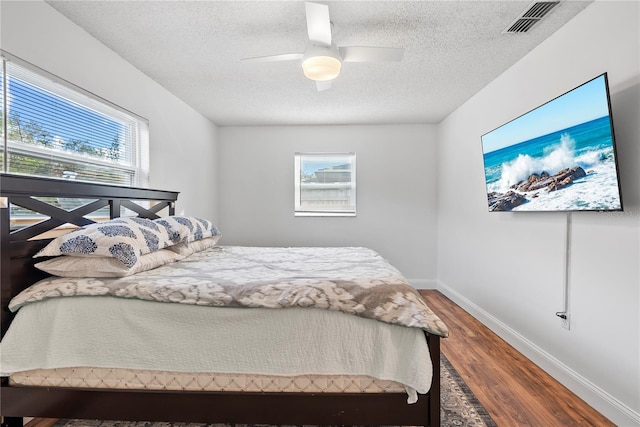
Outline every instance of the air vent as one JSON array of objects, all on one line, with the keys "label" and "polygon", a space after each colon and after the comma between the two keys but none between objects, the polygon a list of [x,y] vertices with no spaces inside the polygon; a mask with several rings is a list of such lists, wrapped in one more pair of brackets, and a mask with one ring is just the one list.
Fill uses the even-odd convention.
[{"label": "air vent", "polygon": [[505,31],[508,33],[521,33],[526,32],[534,25],[540,20],[538,19],[533,19],[519,18]]},{"label": "air vent", "polygon": [[537,2],[532,5],[522,16],[524,18],[535,18],[540,19],[544,17],[552,8],[559,4],[559,0],[554,2]]},{"label": "air vent", "polygon": [[556,6],[561,2],[559,1],[555,1],[551,2],[535,2],[503,32],[506,33],[523,33],[528,31],[538,22],[544,17]]}]

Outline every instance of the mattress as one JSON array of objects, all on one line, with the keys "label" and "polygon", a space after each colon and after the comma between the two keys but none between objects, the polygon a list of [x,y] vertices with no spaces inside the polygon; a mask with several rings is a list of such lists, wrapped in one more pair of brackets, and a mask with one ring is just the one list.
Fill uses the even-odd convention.
[{"label": "mattress", "polygon": [[281,376],[230,374],[191,373],[109,368],[76,367],[78,368],[40,369],[15,373],[10,378],[10,384],[26,386],[145,390],[217,391],[234,392],[294,392],[317,393],[402,393],[407,390],[402,384],[388,380],[380,380],[366,376],[344,375],[315,375]]}]

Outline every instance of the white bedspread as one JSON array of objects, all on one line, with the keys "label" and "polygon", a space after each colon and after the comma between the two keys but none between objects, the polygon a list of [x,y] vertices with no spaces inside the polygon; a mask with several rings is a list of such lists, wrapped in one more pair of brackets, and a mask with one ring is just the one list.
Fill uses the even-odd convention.
[{"label": "white bedspread", "polygon": [[28,304],[20,309],[0,346],[0,372],[4,375],[31,369],[87,366],[94,367],[118,367],[185,372],[213,372],[281,375],[314,374],[342,374],[365,375],[380,379],[395,381],[406,385],[410,404],[416,400],[416,393],[428,393],[432,377],[432,367],[424,334],[421,329],[403,327],[334,311],[311,308],[291,308],[276,310],[265,308],[216,308],[193,305],[174,304],[100,296],[78,296],[74,298],[54,298]]}]

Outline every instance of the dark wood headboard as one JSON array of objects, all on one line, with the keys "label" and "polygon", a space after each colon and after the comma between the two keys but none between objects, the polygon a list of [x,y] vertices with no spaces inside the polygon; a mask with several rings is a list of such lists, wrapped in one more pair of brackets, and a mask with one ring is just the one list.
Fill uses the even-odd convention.
[{"label": "dark wood headboard", "polygon": [[[81,226],[96,222],[86,217],[99,209],[107,208],[109,219],[120,217],[122,208],[128,209],[141,217],[153,219],[158,218],[161,211],[166,210],[165,215],[174,215],[178,192],[155,190],[99,184],[7,174],[0,174],[0,273],[1,337],[5,333],[13,317],[8,308],[9,301],[22,290],[48,275],[34,267],[33,256],[52,239],[39,237],[65,224]],[[18,206],[48,218],[19,228],[12,226],[10,206]],[[58,199],[81,199],[84,205],[68,211],[45,201]],[[149,209],[135,202],[151,201]]]}]

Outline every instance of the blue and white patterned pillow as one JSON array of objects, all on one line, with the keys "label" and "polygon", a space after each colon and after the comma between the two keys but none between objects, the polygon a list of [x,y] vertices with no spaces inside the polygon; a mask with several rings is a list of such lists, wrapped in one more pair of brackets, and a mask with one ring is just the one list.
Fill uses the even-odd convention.
[{"label": "blue and white patterned pillow", "polygon": [[154,222],[166,228],[170,234],[173,232],[178,234],[179,238],[177,242],[187,242],[187,243],[206,238],[219,235],[220,233],[216,226],[211,221],[204,219],[188,216],[169,216],[154,220]]},{"label": "blue and white patterned pillow", "polygon": [[130,269],[137,263],[140,256],[149,253],[168,247],[176,243],[180,236],[176,233],[170,234],[166,228],[158,225],[152,220],[141,218],[117,218],[109,221],[91,224],[79,228],[53,240],[33,257],[68,255],[69,256],[87,257],[94,256],[115,258]]}]

